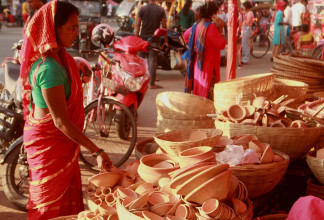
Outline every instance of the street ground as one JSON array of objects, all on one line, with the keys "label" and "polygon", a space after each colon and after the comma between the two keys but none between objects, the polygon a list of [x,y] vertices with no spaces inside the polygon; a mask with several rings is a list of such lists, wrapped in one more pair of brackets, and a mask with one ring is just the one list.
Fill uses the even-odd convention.
[{"label": "street ground", "polygon": [[[177,71],[166,71],[158,70],[157,75],[160,81],[156,83],[164,87],[160,89],[148,90],[142,104],[141,105],[138,110],[138,141],[143,140],[141,139],[152,137],[156,131],[156,122],[157,114],[155,102],[156,97],[160,92],[169,91],[177,91],[182,92],[184,87],[184,77]],[[3,26],[0,35],[0,58],[1,62],[8,56],[12,56],[13,53],[11,49],[13,43],[21,39],[22,28],[8,28]],[[251,58],[249,64],[245,65],[243,69],[237,71],[237,77],[241,77],[249,75],[269,72],[272,65],[270,61],[271,52],[264,57],[260,59]],[[7,200],[3,191],[2,184],[0,181],[0,219],[9,220],[19,220],[26,219],[27,213],[16,209],[16,207]],[[86,169],[84,165],[80,162],[82,177],[83,187],[86,187],[87,183],[87,178],[95,174]],[[226,77],[226,67],[221,67],[221,81],[224,81]],[[3,166],[0,165],[0,175],[2,175],[3,170]],[[129,160],[135,159],[134,152]],[[77,56],[77,53],[72,55]]]}]

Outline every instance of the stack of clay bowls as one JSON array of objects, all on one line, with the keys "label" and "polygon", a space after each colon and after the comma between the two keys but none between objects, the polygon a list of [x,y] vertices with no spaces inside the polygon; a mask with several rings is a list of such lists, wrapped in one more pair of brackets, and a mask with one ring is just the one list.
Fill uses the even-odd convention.
[{"label": "stack of clay bowls", "polygon": [[279,104],[275,102],[271,103],[266,97],[256,97],[251,104],[245,105],[245,106],[237,104],[232,105],[228,109],[217,116],[218,121],[227,121],[235,123],[240,123],[244,125],[260,126],[269,127],[273,127],[288,128],[286,127],[295,128],[306,128],[307,124],[301,120],[297,120],[293,121],[289,118],[285,117],[286,109],[286,105],[294,101],[293,99],[288,100],[283,102]]}]

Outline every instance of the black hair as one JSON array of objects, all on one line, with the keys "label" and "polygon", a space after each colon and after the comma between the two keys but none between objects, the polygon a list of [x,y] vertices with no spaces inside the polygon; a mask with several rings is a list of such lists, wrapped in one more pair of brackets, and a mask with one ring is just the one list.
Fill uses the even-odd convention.
[{"label": "black hair", "polygon": [[252,3],[250,1],[246,1],[243,3],[243,7],[246,9],[248,9],[252,8]]},{"label": "black hair", "polygon": [[308,24],[302,24],[302,31],[305,32],[309,32],[309,28]]},{"label": "black hair", "polygon": [[210,18],[215,14],[217,13],[218,9],[218,7],[215,2],[211,1],[205,3],[199,7],[199,12],[200,18]]},{"label": "black hair", "polygon": [[189,12],[189,10],[192,4],[192,0],[186,0],[186,1],[182,10],[184,15],[187,16]]},{"label": "black hair", "polygon": [[58,1],[57,4],[56,12],[54,20],[55,24],[55,29],[65,24],[69,18],[71,16],[74,14],[79,15],[79,11],[77,7],[76,7],[70,3],[62,1]]}]

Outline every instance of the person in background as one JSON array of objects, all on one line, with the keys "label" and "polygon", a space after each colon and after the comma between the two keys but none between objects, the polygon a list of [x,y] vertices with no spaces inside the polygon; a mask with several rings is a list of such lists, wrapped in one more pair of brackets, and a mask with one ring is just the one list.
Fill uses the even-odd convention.
[{"label": "person in background", "polygon": [[98,168],[107,170],[111,166],[111,162],[108,156],[85,136],[82,132],[84,121],[83,94],[79,71],[73,57],[66,52],[65,47],[70,47],[78,34],[78,8],[67,2],[53,0],[42,7],[31,19],[27,25],[27,40],[33,42],[33,46],[25,52],[25,70],[21,76],[24,85],[23,98],[24,114],[26,121],[24,129],[24,148],[27,154],[30,178],[29,191],[30,195],[27,207],[29,220],[46,220],[67,215],[77,214],[84,209],[82,192],[81,177],[78,159],[81,145],[93,153],[93,156],[97,158]]},{"label": "person in background", "polygon": [[45,0],[26,0],[27,4],[28,4],[29,12],[29,19],[33,16],[35,12],[39,9],[45,4],[48,2]]},{"label": "person in background", "polygon": [[216,15],[218,8],[216,4],[212,1],[208,1],[198,8],[199,12],[200,20],[198,21],[184,33],[184,38],[188,45],[188,61],[185,92],[190,93],[207,98],[212,98],[214,84],[220,81],[220,51],[224,49],[226,44],[226,41],[223,33],[218,30],[223,30],[223,22],[215,23],[212,22],[212,17]]},{"label": "person in background", "polygon": [[[217,23],[217,21],[214,21],[214,19],[218,18],[222,20],[223,24],[223,29],[219,32],[224,33],[225,37],[226,35],[226,31],[227,17],[225,13],[222,9],[223,9],[223,0],[214,0],[214,1],[218,7],[219,8],[216,16],[213,18],[214,23]],[[222,66],[226,66],[226,60],[227,62],[226,54],[226,50],[224,49],[225,50],[221,50],[221,56],[220,65]]]},{"label": "person in background", "polygon": [[[162,7],[157,5],[154,0],[149,0],[148,4],[141,7],[139,11],[136,25],[136,29],[135,36],[140,37],[144,40],[148,41],[147,40],[152,37],[156,29],[158,29],[162,23],[162,28],[167,28],[166,21],[166,16],[165,11]],[[156,78],[157,60],[158,52],[152,49],[147,53],[138,53],[142,57],[147,57],[150,75],[150,80],[149,84],[151,89],[163,88],[160,86],[155,84]],[[164,37],[164,42],[161,48],[168,47],[168,39],[167,34]],[[161,42],[152,42],[152,44],[158,44]]]},{"label": "person in background", "polygon": [[16,19],[17,25],[22,27],[23,26],[23,22],[22,7],[22,0],[20,0],[16,7]]},{"label": "person in background", "polygon": [[302,0],[295,0],[294,3],[295,4],[291,7],[292,15],[292,27],[293,31],[301,31],[302,20],[303,12],[304,14],[306,10],[305,5],[303,5],[300,1]]},{"label": "person in background", "polygon": [[309,31],[309,26],[306,24],[302,24],[302,32],[298,32],[294,35],[294,39],[296,46],[296,50],[299,51],[302,49],[300,48],[307,49],[312,49],[317,46],[314,43],[314,38],[312,33],[310,32]]},{"label": "person in background", "polygon": [[274,29],[273,40],[273,44],[274,46],[271,60],[273,60],[273,57],[277,57],[279,54],[283,45],[285,44],[285,37],[283,25],[284,25],[283,19],[284,17],[284,11],[286,7],[286,2],[284,1],[278,1],[277,4],[275,12],[273,17]]},{"label": "person in background", "polygon": [[195,15],[193,11],[191,10],[192,4],[192,0],[186,0],[184,6],[179,13],[178,23],[183,31],[184,31],[191,27],[195,21]]},{"label": "person in background", "polygon": [[243,30],[242,38],[243,36],[242,45],[242,57],[241,62],[242,64],[246,64],[249,62],[250,54],[250,39],[252,35],[252,25],[254,17],[254,15],[252,11],[249,10],[253,7],[252,6],[251,2],[247,1],[246,0],[243,4],[244,17],[243,24]]},{"label": "person in background", "polygon": [[23,2],[22,7],[22,14],[24,22],[26,22],[28,17],[28,13],[29,13],[27,2],[25,2],[27,1]]},{"label": "person in background", "polygon": [[285,43],[282,47],[282,48],[281,52],[285,51],[286,47],[290,52],[294,52],[294,50],[290,41],[290,33],[292,29],[292,13],[290,5],[288,0],[284,0],[286,4],[286,7],[284,11],[284,15],[283,22],[289,25],[284,25],[284,27]]},{"label": "person in background", "polygon": [[310,26],[311,14],[309,10],[307,8],[308,0],[302,0],[301,2],[305,7],[305,11],[302,16],[302,24],[304,24],[308,25],[309,28]]}]

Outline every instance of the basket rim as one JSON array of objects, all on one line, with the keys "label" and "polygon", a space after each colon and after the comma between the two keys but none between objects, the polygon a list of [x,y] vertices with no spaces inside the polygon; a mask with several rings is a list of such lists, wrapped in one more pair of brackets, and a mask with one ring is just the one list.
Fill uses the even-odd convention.
[{"label": "basket rim", "polygon": [[256,74],[248,76],[246,76],[234,79],[227,81],[217,82],[219,83],[214,84],[214,90],[215,88],[216,87],[221,86],[225,84],[236,83],[242,81],[242,82],[246,80],[257,80],[261,78],[271,77],[275,75],[274,74],[270,72],[266,73],[264,73]]},{"label": "basket rim", "polygon": [[[297,88],[303,87],[307,87],[308,89],[309,85],[307,83],[296,80],[288,79],[279,78],[275,78],[274,80],[274,84],[287,86],[292,87],[299,87]],[[292,85],[281,83],[283,82],[294,83],[298,84],[296,85]]]},{"label": "basket rim", "polygon": [[324,166],[324,159],[318,158],[310,154],[312,154],[316,152],[312,150],[307,153],[306,158],[311,160],[314,161],[318,162],[323,163],[323,168]]}]

